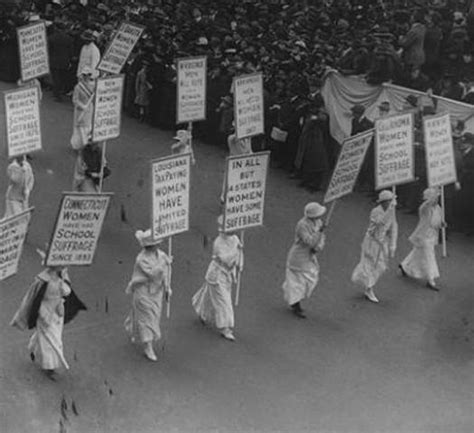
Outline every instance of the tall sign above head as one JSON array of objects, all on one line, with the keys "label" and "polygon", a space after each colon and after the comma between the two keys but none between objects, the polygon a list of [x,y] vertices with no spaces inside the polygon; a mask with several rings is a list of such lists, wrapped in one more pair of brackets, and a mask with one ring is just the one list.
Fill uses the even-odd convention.
[{"label": "tall sign above head", "polygon": [[154,239],[159,239],[169,237],[189,230],[190,175],[191,159],[190,153],[181,155],[162,158],[152,161],[152,235]]},{"label": "tall sign above head", "polygon": [[371,141],[374,135],[374,129],[356,135],[345,140],[342,147],[327,190],[324,199],[324,204],[340,198],[352,192],[356,182]]},{"label": "tall sign above head", "polygon": [[427,170],[428,187],[437,187],[457,182],[457,176],[452,136],[452,131],[449,113],[443,115],[424,118],[423,121]]},{"label": "tall sign above head", "polygon": [[264,133],[264,108],[263,85],[263,75],[260,73],[256,73],[233,78],[235,130],[238,139],[259,135]]},{"label": "tall sign above head", "polygon": [[64,193],[58,213],[55,226],[49,246],[46,258],[46,266],[77,266],[92,265],[104,221],[106,216],[112,194],[94,194],[72,193]]},{"label": "tall sign above head", "polygon": [[207,75],[207,57],[203,56],[199,57],[181,58],[176,60],[177,78],[177,123],[183,123],[206,120],[206,97]]},{"label": "tall sign above head", "polygon": [[49,74],[50,72],[46,27],[44,21],[40,21],[17,28],[17,34],[19,54],[20,63],[21,79],[26,81]]},{"label": "tall sign above head", "polygon": [[122,107],[122,100],[124,79],[124,75],[117,75],[97,79],[95,97],[92,136],[92,141],[103,141],[116,138],[120,135]]},{"label": "tall sign above head", "polygon": [[375,183],[378,190],[406,183],[413,181],[415,176],[414,169],[414,114],[409,112],[376,120],[375,129]]},{"label": "tall sign above head", "polygon": [[98,66],[98,70],[112,74],[119,74],[121,71],[136,44],[140,38],[145,28],[146,27],[127,22],[123,22],[120,26],[114,37],[108,46]]},{"label": "tall sign above head", "polygon": [[224,231],[230,232],[263,225],[266,184],[270,152],[260,152],[255,154],[234,156],[227,158],[226,180],[226,185],[224,211]]},{"label": "tall sign above head", "polygon": [[4,93],[8,155],[11,158],[27,154],[42,149],[39,102],[39,89],[35,86],[31,87],[26,87],[10,91]]}]

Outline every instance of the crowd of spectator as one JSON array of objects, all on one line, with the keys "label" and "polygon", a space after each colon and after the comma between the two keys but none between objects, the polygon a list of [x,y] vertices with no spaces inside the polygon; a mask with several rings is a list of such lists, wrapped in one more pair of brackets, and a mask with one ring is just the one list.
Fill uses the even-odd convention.
[{"label": "crowd of spectator", "polygon": [[[301,185],[316,190],[323,189],[338,152],[338,145],[331,137],[320,89],[326,68],[334,68],[345,74],[361,75],[371,84],[390,82],[411,88],[470,103],[474,101],[474,0],[135,0],[43,0],[14,2],[0,10],[0,45],[16,54],[16,27],[39,18],[47,21],[51,59],[51,85],[58,100],[72,90],[77,80],[77,65],[81,46],[92,41],[102,52],[120,23],[125,20],[144,25],[146,30],[123,71],[126,75],[124,107],[129,114],[158,127],[175,128],[175,58],[205,54],[208,59],[207,121],[195,125],[195,133],[207,142],[224,146],[233,128],[232,77],[259,70],[264,73],[266,135],[252,140],[254,149],[271,148],[274,163],[288,170],[291,177],[301,178]],[[461,184],[473,174],[461,172]],[[466,230],[472,231],[474,226],[467,224]]]}]

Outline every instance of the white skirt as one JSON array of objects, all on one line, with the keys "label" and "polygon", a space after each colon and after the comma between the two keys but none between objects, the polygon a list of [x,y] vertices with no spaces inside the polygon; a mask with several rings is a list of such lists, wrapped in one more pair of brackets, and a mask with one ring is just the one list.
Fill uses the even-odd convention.
[{"label": "white skirt", "polygon": [[299,271],[293,270],[287,267],[286,272],[285,280],[282,286],[285,300],[290,306],[306,298],[309,298],[314,290],[319,280],[319,267],[315,267],[313,271]]},{"label": "white skirt", "polygon": [[424,279],[428,281],[432,281],[440,276],[439,269],[437,264],[434,245],[427,245],[423,247],[414,246],[412,250],[409,254],[403,261],[401,264],[407,275],[413,278]]}]

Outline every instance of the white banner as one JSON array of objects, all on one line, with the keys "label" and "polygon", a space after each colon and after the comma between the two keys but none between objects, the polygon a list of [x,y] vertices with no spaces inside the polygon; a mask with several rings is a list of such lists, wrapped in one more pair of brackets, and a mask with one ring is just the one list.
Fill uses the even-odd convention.
[{"label": "white banner", "polygon": [[30,153],[42,149],[39,102],[39,89],[35,86],[31,87],[22,88],[4,93],[8,155],[10,158]]},{"label": "white banner", "polygon": [[377,190],[409,182],[414,180],[414,120],[413,113],[407,113],[376,120],[375,127],[375,181]]},{"label": "white banner", "polygon": [[454,153],[450,117],[449,113],[444,115],[426,118],[423,119],[427,169],[427,175],[428,185],[431,187],[441,186],[457,182],[457,176]]},{"label": "white banner", "polygon": [[98,194],[64,193],[57,217],[55,227],[53,232],[46,259],[46,266],[69,266],[73,265],[80,266],[92,264],[105,217],[110,203],[111,194]]},{"label": "white banner", "polygon": [[98,66],[99,70],[112,74],[119,74],[121,71],[133,49],[140,38],[145,28],[145,27],[128,22],[122,22],[114,37],[108,46]]},{"label": "white banner", "polygon": [[[45,22],[41,21],[36,23],[30,24],[17,28],[17,34],[21,75],[21,80],[26,81],[38,77],[46,75],[50,73],[48,50]],[[1,60],[6,62],[6,59]]]},{"label": "white banner", "polygon": [[235,126],[236,134],[239,139],[258,135],[264,133],[264,110],[263,87],[263,74],[257,73],[238,77],[235,77],[233,82]]},{"label": "white banner", "polygon": [[124,75],[118,75],[97,79],[94,108],[92,141],[103,141],[116,138],[120,135],[122,107],[122,100],[124,79]]},{"label": "white banner", "polygon": [[25,239],[28,231],[28,226],[33,208],[30,209],[8,218],[0,220],[0,282],[17,273]]},{"label": "white banner", "polygon": [[207,72],[207,58],[205,57],[196,57],[177,59],[177,123],[181,123],[199,121],[206,119],[206,98]]},{"label": "white banner", "polygon": [[260,152],[255,154],[227,157],[226,183],[226,187],[224,211],[224,229],[226,232],[240,230],[251,227],[263,225],[266,183],[269,159],[270,152]]},{"label": "white banner", "polygon": [[370,130],[356,135],[345,140],[341,149],[337,163],[334,170],[327,190],[324,199],[324,203],[330,202],[352,193],[368,149],[374,134],[374,130]]},{"label": "white banner", "polygon": [[152,235],[154,239],[158,239],[168,237],[189,230],[189,210],[191,154],[175,156],[162,158],[152,161]]}]

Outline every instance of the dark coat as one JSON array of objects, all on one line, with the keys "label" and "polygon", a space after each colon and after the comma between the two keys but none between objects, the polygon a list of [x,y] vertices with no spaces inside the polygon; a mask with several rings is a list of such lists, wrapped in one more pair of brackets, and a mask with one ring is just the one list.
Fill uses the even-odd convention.
[{"label": "dark coat", "polygon": [[56,30],[48,39],[49,56],[50,64],[52,69],[59,69],[64,70],[68,69],[72,59],[73,55],[73,40],[68,34],[61,30]]}]

